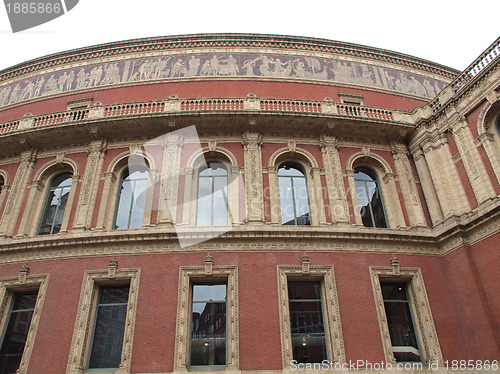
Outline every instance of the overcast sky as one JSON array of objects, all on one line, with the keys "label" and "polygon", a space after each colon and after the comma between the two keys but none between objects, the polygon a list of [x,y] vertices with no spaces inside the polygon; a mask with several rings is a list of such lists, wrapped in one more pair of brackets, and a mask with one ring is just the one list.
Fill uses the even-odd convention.
[{"label": "overcast sky", "polygon": [[[0,69],[53,53],[92,45],[136,38],[199,33],[259,33],[316,37],[371,46],[408,54],[458,69],[463,70],[500,35],[500,0],[484,0],[472,2],[462,2],[455,0],[424,0],[414,1],[392,0],[382,1],[354,0],[263,1],[189,0],[80,0],[75,8],[59,18],[34,28],[17,33],[12,33],[5,7],[0,7]],[[37,0],[18,0],[31,2]]]}]

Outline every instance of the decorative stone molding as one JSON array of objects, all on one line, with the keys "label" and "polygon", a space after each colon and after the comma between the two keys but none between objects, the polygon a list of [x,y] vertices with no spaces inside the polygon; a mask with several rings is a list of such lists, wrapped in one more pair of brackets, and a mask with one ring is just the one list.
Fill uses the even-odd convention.
[{"label": "decorative stone molding", "polygon": [[92,336],[94,316],[98,300],[99,286],[118,285],[129,284],[129,297],[128,302],[120,367],[116,372],[118,374],[126,374],[130,373],[133,341],[137,308],[140,274],[140,269],[118,269],[114,267],[116,259],[112,259],[109,267],[105,270],[91,270],[85,271],[82,286],[73,335],[67,367],[66,374],[81,374],[85,373],[88,360]]},{"label": "decorative stone molding", "polygon": [[38,290],[37,297],[23,353],[19,367],[16,374],[27,374],[31,355],[33,350],[36,334],[38,328],[47,291],[49,276],[48,274],[39,274],[29,275],[29,268],[26,263],[19,272],[19,276],[0,278],[0,331],[5,331],[6,325],[8,321],[10,306],[14,293]]},{"label": "decorative stone molding", "polygon": [[[203,266],[187,267],[181,266],[179,269],[179,282],[177,312],[177,319],[175,341],[174,368],[174,373],[187,373],[189,370],[189,357],[192,286],[193,282],[215,282],[220,281],[227,282],[226,317],[227,318],[226,325],[226,368],[222,371],[227,373],[239,370],[239,321],[238,298],[238,268],[235,266],[229,266],[223,265],[219,266],[213,265],[213,259],[209,254],[205,259]],[[207,267],[212,270],[207,272]]]},{"label": "decorative stone molding", "polygon": [[[292,348],[288,291],[288,280],[320,281],[321,285],[323,304],[323,322],[325,330],[325,336],[328,355],[328,360],[337,363],[345,363],[346,359],[340,317],[340,313],[333,266],[328,266],[310,265],[310,260],[303,255],[301,259],[301,264],[297,266],[291,265],[277,265],[278,281],[278,294],[281,338],[282,350],[282,366],[284,370],[290,369],[290,364],[293,359]],[[310,269],[304,273],[304,267]]]},{"label": "decorative stone molding", "polygon": [[391,259],[391,266],[384,267],[376,266],[370,266],[370,274],[379,324],[385,358],[385,362],[390,363],[395,363],[386,315],[384,303],[380,283],[381,281],[394,282],[404,282],[408,284],[410,304],[414,321],[416,332],[424,362],[428,364],[443,364],[443,360],[435,327],[420,268],[407,268],[401,267],[399,262],[394,255]]}]

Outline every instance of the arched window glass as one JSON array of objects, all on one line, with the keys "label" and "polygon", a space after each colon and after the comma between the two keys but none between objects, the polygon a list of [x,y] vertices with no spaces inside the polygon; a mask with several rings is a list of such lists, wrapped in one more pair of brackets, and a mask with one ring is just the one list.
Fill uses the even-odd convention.
[{"label": "arched window glass", "polygon": [[364,226],[369,227],[386,228],[387,224],[383,202],[379,186],[376,175],[373,171],[367,168],[361,167],[354,170],[354,177],[360,212],[362,220]]},{"label": "arched window glass", "polygon": [[72,182],[72,175],[69,173],[64,173],[55,177],[52,181],[47,195],[44,209],[38,232],[39,235],[44,235],[57,234],[60,230],[67,202]]},{"label": "arched window glass", "polygon": [[221,163],[209,162],[205,168],[200,169],[198,176],[197,212],[197,226],[224,226],[228,224],[228,200],[227,196],[228,188],[228,173],[226,167]]},{"label": "arched window glass", "polygon": [[128,168],[123,171],[121,176],[120,183],[119,198],[115,218],[114,229],[126,229],[141,228],[143,223],[145,205],[148,183],[148,170],[144,168],[130,172]]},{"label": "arched window glass", "polygon": [[278,179],[280,196],[281,218],[282,225],[310,225],[310,210],[307,186],[307,182],[305,174],[301,166],[294,163],[284,163],[278,167]]}]

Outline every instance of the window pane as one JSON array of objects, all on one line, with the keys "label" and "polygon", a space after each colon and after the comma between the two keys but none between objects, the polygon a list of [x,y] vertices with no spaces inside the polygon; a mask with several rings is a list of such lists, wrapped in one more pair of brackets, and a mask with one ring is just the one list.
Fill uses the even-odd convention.
[{"label": "window pane", "polygon": [[195,366],[226,365],[226,284],[219,284],[217,285],[193,285],[192,319],[191,324],[191,356],[190,365]]},{"label": "window pane", "polygon": [[293,355],[293,359],[300,363],[313,362],[321,362],[327,359],[327,355],[324,326],[322,309],[321,282],[288,282],[289,307]]},{"label": "window pane", "polygon": [[23,294],[15,294],[13,298],[13,303],[4,335],[2,345],[0,349],[0,374],[15,373],[18,368],[21,361],[33,313],[34,307],[36,302],[37,292]]},{"label": "window pane", "polygon": [[214,285],[193,285],[193,301],[226,301],[226,284],[216,284]]},{"label": "window pane", "polygon": [[280,177],[279,180],[280,204],[281,210],[281,223],[284,225],[290,224],[293,225],[295,224],[295,220],[294,203],[292,189],[292,182],[291,178],[285,177]]},{"label": "window pane", "polygon": [[118,204],[116,213],[114,229],[126,229],[141,228],[143,223],[145,205],[147,196],[148,178],[148,170],[142,170],[134,171],[131,175],[127,169],[122,173]]},{"label": "window pane", "polygon": [[214,191],[213,214],[213,225],[218,226],[222,226],[227,225],[227,216],[228,212],[227,201],[227,177],[223,176],[224,177],[214,177]]},{"label": "window pane", "polygon": [[206,169],[200,170],[198,178],[197,209],[197,226],[224,226],[228,224],[228,210],[227,183],[228,185],[227,171],[224,165],[220,163],[209,163]]},{"label": "window pane", "polygon": [[58,176],[52,180],[47,196],[42,218],[38,232],[39,235],[51,234],[55,234],[59,232],[61,227],[66,206],[69,195],[72,179],[71,174],[65,173]]},{"label": "window pane", "polygon": [[383,228],[387,227],[383,204],[378,183],[374,172],[366,168],[356,168],[354,174],[355,183],[359,209],[362,220],[364,226],[369,227],[376,227]]},{"label": "window pane", "polygon": [[109,287],[101,289],[94,330],[91,353],[89,363],[89,368],[118,368],[121,361],[121,357],[126,317],[129,288],[127,285],[123,287]]},{"label": "window pane", "polygon": [[394,354],[397,361],[420,361],[420,356],[414,327],[407,295],[407,287],[405,283],[382,283],[381,286],[389,331]]},{"label": "window pane", "polygon": [[301,167],[299,165],[291,163],[289,164],[284,163],[278,169],[278,181],[280,196],[281,220],[281,224],[286,225],[310,225],[310,213],[309,200],[307,186],[307,181]]},{"label": "window pane", "polygon": [[306,179],[302,177],[297,177],[293,179],[294,195],[296,211],[297,223],[299,225],[309,225],[309,206],[308,193],[307,188]]}]

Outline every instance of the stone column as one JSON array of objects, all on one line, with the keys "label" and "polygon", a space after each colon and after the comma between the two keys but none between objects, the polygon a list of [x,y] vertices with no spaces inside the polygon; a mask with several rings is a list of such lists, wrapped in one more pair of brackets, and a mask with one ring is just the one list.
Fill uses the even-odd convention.
[{"label": "stone column", "polygon": [[80,196],[78,202],[73,230],[87,230],[91,228],[92,218],[94,212],[100,179],[99,177],[102,170],[106,148],[106,143],[100,140],[91,143],[89,148],[87,161],[82,181]]},{"label": "stone column", "polygon": [[308,184],[308,188],[310,191],[309,195],[312,196],[310,209],[311,211],[311,225],[327,225],[325,210],[324,201],[322,190],[320,168],[314,166],[311,170],[311,178]]},{"label": "stone column", "polygon": [[251,133],[249,132],[243,135],[244,157],[245,189],[247,208],[247,221],[251,224],[260,224],[264,222],[264,209],[263,190],[262,167],[261,140],[261,136],[256,133]]},{"label": "stone column", "polygon": [[338,143],[335,137],[324,136],[321,140],[321,147],[326,179],[327,190],[329,198],[332,221],[334,223],[349,223],[349,212],[347,200],[342,173],[342,170],[340,158],[338,150]]},{"label": "stone column", "polygon": [[426,202],[426,205],[429,211],[431,221],[433,225],[443,220],[443,215],[433,182],[427,163],[425,156],[421,148],[416,148],[418,149],[413,150],[413,157]]},{"label": "stone column", "polygon": [[21,153],[19,166],[17,170],[3,214],[0,226],[0,235],[7,236],[12,236],[14,232],[19,216],[25,196],[29,179],[31,176],[36,159],[37,152],[34,148]]},{"label": "stone column", "polygon": [[115,212],[108,211],[117,204],[112,200],[111,191],[112,186],[117,179],[113,172],[106,172],[101,174],[101,180],[104,179],[104,185],[102,191],[101,201],[96,225],[96,229],[101,230],[110,229],[113,227],[108,227],[113,218]]},{"label": "stone column", "polygon": [[195,168],[187,167],[182,170],[184,177],[184,199],[183,203],[182,224],[194,226],[196,223],[196,191],[192,189],[194,188],[196,182],[194,172],[195,174]]},{"label": "stone column", "polygon": [[422,147],[436,191],[445,220],[448,216],[459,215],[470,210],[470,207],[463,186],[459,177],[454,163],[452,159],[445,134],[441,134],[433,139],[429,139],[424,143]]},{"label": "stone column", "polygon": [[165,136],[165,141],[163,145],[163,156],[162,167],[160,177],[160,191],[158,215],[158,225],[170,225],[175,224],[175,220],[177,209],[178,192],[180,169],[180,165],[183,142],[182,136],[177,133],[170,133]]},{"label": "stone column", "polygon": [[380,185],[383,202],[387,213],[386,219],[387,219],[389,228],[402,228],[406,226],[402,209],[401,204],[397,190],[395,180],[395,175],[391,173],[386,173],[380,182],[386,185],[385,189]]},{"label": "stone column", "polygon": [[273,166],[268,166],[267,171],[268,171],[269,187],[270,204],[271,216],[271,224],[281,224],[281,211],[279,190],[278,181],[277,171],[277,167]]},{"label": "stone column", "polygon": [[452,133],[469,180],[477,200],[479,204],[487,200],[496,196],[496,195],[484,165],[475,144],[472,133],[464,117],[452,123],[451,128]]},{"label": "stone column", "polygon": [[408,152],[405,145],[400,144],[392,146],[392,153],[397,173],[399,176],[399,180],[406,209],[409,219],[410,227],[426,227],[426,224],[416,185],[408,157]]}]

